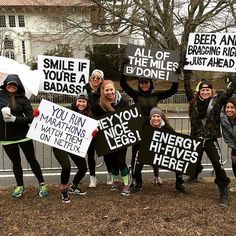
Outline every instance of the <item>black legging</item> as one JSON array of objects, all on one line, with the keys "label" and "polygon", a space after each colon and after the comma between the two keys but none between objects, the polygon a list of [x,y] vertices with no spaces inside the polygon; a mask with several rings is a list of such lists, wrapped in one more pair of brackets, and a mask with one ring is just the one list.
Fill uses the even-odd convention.
[{"label": "black legging", "polygon": [[16,144],[3,145],[3,147],[10,160],[12,161],[13,166],[13,170],[15,177],[17,185],[18,186],[22,186],[24,185],[23,176],[23,170],[21,164],[20,150],[19,147],[21,148],[25,156],[27,161],[30,165],[31,168],[39,183],[45,182],[42,173],[41,168],[35,156],[35,152],[33,142],[32,140],[28,140],[24,142],[14,143]]},{"label": "black legging", "polygon": [[89,167],[90,176],[94,176],[94,178],[96,174],[95,171],[96,166],[95,153],[94,141],[92,139],[92,141],[88,149],[87,153],[88,169]]},{"label": "black legging", "polygon": [[85,176],[87,169],[86,159],[82,157],[75,155],[53,147],[53,150],[55,158],[57,159],[60,164],[62,168],[61,175],[61,184],[65,185],[68,184],[70,176],[71,166],[70,160],[69,157],[72,159],[76,166],[77,166],[78,170],[72,182],[75,186],[77,186],[83,178]]},{"label": "black legging", "polygon": [[230,180],[227,176],[225,170],[223,169],[222,162],[222,156],[219,144],[218,143],[217,139],[208,139],[210,140],[205,140],[204,143],[203,151],[205,151],[212,164],[213,167],[216,175],[216,177],[214,181],[218,186],[219,188],[223,188],[227,187],[230,181]]},{"label": "black legging", "polygon": [[236,176],[236,163],[233,163],[232,161],[232,168],[235,178]]}]

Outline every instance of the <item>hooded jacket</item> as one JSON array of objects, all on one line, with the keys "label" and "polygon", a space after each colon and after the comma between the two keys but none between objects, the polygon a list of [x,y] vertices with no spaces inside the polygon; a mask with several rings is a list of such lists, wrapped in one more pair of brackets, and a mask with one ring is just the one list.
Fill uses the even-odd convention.
[{"label": "hooded jacket", "polygon": [[121,87],[124,91],[126,93],[132,98],[134,102],[139,104],[143,113],[146,117],[149,117],[150,110],[154,107],[156,107],[159,101],[167,98],[177,93],[178,89],[178,82],[173,82],[171,88],[167,90],[163,91],[153,91],[154,88],[152,80],[150,78],[150,88],[149,90],[145,92],[141,90],[140,85],[140,78],[138,81],[138,90],[133,89],[132,87],[128,85],[127,80],[125,75],[122,75],[121,79],[120,80],[120,85]]},{"label": "hooded jacket", "polygon": [[231,149],[235,150],[236,148],[236,126],[231,124],[226,114],[227,113],[222,113],[221,116],[222,133],[225,142]]},{"label": "hooded jacket", "polygon": [[[16,118],[15,122],[4,122],[2,112],[0,112],[0,140],[3,141],[14,141],[18,140],[23,139],[25,138],[29,128],[29,123],[31,123],[33,119],[33,110],[29,100],[25,95],[25,90],[18,76],[19,75],[15,75],[11,74],[6,77],[2,86],[0,86],[1,90],[0,91],[0,110],[4,107],[9,107],[11,110],[11,114],[16,117]],[[13,108],[10,95],[9,94],[6,89],[6,84],[11,81],[13,81],[18,84],[16,93],[15,94],[16,107],[14,108]]]}]

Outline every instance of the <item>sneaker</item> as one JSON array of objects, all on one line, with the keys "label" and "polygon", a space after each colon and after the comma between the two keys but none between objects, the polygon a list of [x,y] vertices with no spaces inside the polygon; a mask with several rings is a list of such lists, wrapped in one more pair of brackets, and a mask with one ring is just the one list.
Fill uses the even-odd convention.
[{"label": "sneaker", "polygon": [[158,176],[159,177],[154,177],[153,183],[155,184],[153,185],[160,186],[164,183],[163,182],[162,179]]},{"label": "sneaker", "polygon": [[113,177],[111,173],[108,173],[107,176],[107,185],[112,185],[113,183]]},{"label": "sneaker", "polygon": [[236,192],[236,184],[228,190],[230,190],[230,192]]},{"label": "sneaker", "polygon": [[119,189],[119,182],[118,181],[114,181],[112,184],[111,191],[118,191]]},{"label": "sneaker", "polygon": [[40,197],[44,197],[48,196],[48,185],[44,183],[43,183],[39,185],[38,190],[38,194]]},{"label": "sneaker", "polygon": [[69,189],[69,193],[74,194],[82,195],[86,195],[87,192],[82,190],[81,189],[78,185],[77,187],[72,185]]},{"label": "sneaker", "polygon": [[70,202],[70,198],[68,194],[68,189],[67,188],[62,190],[61,189],[62,198],[62,202],[65,203],[69,203]]},{"label": "sneaker", "polygon": [[134,193],[142,189],[143,187],[142,183],[139,183],[135,184],[131,189],[130,187],[130,192],[133,193]]},{"label": "sneaker", "polygon": [[90,176],[90,182],[89,187],[91,188],[95,188],[97,183],[97,180],[95,176]]},{"label": "sneaker", "polygon": [[128,186],[126,185],[125,184],[121,193],[122,196],[129,196],[130,195],[130,191]]},{"label": "sneaker", "polygon": [[24,186],[17,186],[14,190],[12,194],[12,198],[13,197],[17,198],[22,196],[24,192],[25,194],[26,190],[25,190]]}]

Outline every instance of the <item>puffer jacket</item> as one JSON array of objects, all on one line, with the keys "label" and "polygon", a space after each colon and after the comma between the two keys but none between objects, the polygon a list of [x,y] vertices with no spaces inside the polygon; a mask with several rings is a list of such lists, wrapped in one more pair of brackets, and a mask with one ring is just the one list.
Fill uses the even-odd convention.
[{"label": "puffer jacket", "polygon": [[178,82],[173,82],[171,88],[167,90],[163,91],[152,91],[153,85],[152,80],[150,80],[150,87],[151,89],[149,91],[145,92],[140,89],[140,81],[138,81],[138,90],[133,89],[127,82],[126,80],[126,76],[122,74],[120,81],[120,85],[121,87],[124,91],[126,93],[132,98],[134,102],[139,104],[143,113],[146,117],[149,117],[150,110],[154,107],[156,107],[159,101],[167,98],[177,93],[178,89]]},{"label": "puffer jacket", "polygon": [[236,87],[235,85],[236,81],[234,81],[228,86],[226,91],[217,95],[212,97],[210,102],[211,104],[211,108],[207,117],[206,122],[202,122],[204,120],[199,117],[200,115],[197,106],[197,101],[196,96],[198,96],[199,95],[194,95],[194,91],[191,88],[190,83],[191,73],[189,72],[185,72],[184,75],[184,83],[185,91],[188,101],[193,104],[191,104],[192,106],[190,117],[191,125],[191,136],[199,138],[200,137],[206,139],[211,139],[220,138],[221,136],[220,127],[220,123],[221,121],[220,116],[222,108],[226,103],[228,99],[232,96],[234,88]]},{"label": "puffer jacket", "polygon": [[[0,112],[0,141],[12,141],[19,140],[25,138],[29,128],[29,123],[31,123],[33,119],[33,110],[29,100],[25,95],[25,90],[18,76],[16,75],[8,75],[3,84],[0,88],[1,88],[0,93],[0,110],[4,107],[10,107],[12,116],[13,115],[17,117],[16,118],[15,122],[4,122],[2,112]],[[15,93],[16,107],[14,108],[13,109],[12,104],[10,96],[6,90],[6,86],[9,81],[14,81],[18,84],[18,88],[16,94]]]},{"label": "puffer jacket", "polygon": [[223,137],[225,142],[231,149],[236,150],[236,125],[232,126],[226,114],[225,113],[221,113],[221,117],[222,133]]}]

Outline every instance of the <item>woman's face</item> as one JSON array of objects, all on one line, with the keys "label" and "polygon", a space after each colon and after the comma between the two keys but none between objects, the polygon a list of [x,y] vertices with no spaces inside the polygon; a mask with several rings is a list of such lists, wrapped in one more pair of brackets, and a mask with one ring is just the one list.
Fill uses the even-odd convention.
[{"label": "woman's face", "polygon": [[109,83],[110,84],[105,85],[104,88],[104,95],[110,100],[114,100],[115,98],[115,89],[114,85]]},{"label": "woman's face", "polygon": [[6,90],[11,93],[15,93],[17,90],[17,85],[14,83],[10,83],[6,85]]},{"label": "woman's face", "polygon": [[150,86],[150,81],[146,80],[142,80],[141,82],[140,80],[140,86],[141,90],[145,92],[149,90]]},{"label": "woman's face", "polygon": [[207,87],[205,88],[206,87],[202,87],[200,91],[200,95],[203,99],[207,99],[212,96],[212,89]]},{"label": "woman's face", "polygon": [[226,105],[225,111],[227,115],[229,118],[233,118],[233,120],[236,116],[236,108],[233,103],[228,102]]},{"label": "woman's face", "polygon": [[91,82],[92,86],[97,88],[98,87],[99,87],[102,82],[102,79],[99,77],[95,75],[91,77]]},{"label": "woman's face", "polygon": [[86,109],[87,107],[87,100],[83,99],[78,99],[76,102],[76,106],[80,112],[81,111],[82,111]]},{"label": "woman's face", "polygon": [[150,122],[153,127],[159,128],[160,127],[162,118],[161,117],[159,114],[155,114],[151,116]]}]

